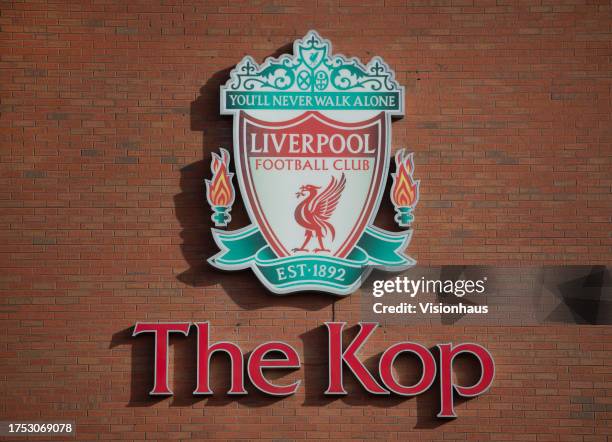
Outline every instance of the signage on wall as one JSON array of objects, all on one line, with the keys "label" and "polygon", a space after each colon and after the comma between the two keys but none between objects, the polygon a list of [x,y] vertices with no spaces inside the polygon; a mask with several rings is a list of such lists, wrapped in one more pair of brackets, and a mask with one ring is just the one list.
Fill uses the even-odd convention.
[{"label": "signage on wall", "polygon": [[[354,291],[373,268],[395,271],[405,270],[416,262],[404,253],[413,232],[407,229],[397,232],[386,231],[372,225],[385,190],[391,154],[391,118],[404,113],[404,88],[397,83],[394,73],[383,60],[377,57],[364,66],[358,59],[332,54],[331,43],[311,30],[305,37],[294,42],[293,55],[286,54],[277,59],[269,58],[260,66],[250,57],[245,57],[230,74],[230,79],[221,89],[221,113],[233,115],[233,157],[238,185],[252,224],[231,232],[213,228],[212,234],[221,251],[208,260],[215,267],[226,270],[251,269],[269,290],[278,294],[310,290],[346,295]],[[226,227],[231,219],[230,211],[235,195],[229,152],[222,148],[220,154],[213,154],[211,179],[206,181],[208,201],[213,210],[212,218],[216,227]],[[395,170],[390,198],[397,211],[395,219],[401,228],[407,228],[413,219],[412,212],[418,201],[419,183],[414,181],[412,155],[400,149],[395,156]]]},{"label": "signage on wall", "polygon": [[[484,393],[491,387],[495,374],[495,366],[492,356],[484,347],[473,343],[463,343],[455,345],[448,343],[437,345],[438,361],[428,348],[415,342],[398,342],[387,348],[380,357],[377,371],[373,372],[366,367],[359,356],[360,350],[374,333],[378,323],[360,323],[358,333],[348,345],[344,345],[343,338],[344,322],[327,322],[326,326],[328,334],[328,365],[327,388],[323,394],[330,396],[344,396],[348,394],[345,388],[344,367],[360,383],[364,390],[373,395],[394,395],[410,397],[422,394],[431,388],[437,376],[439,376],[440,406],[437,418],[456,418],[454,394],[463,397],[475,397]],[[260,392],[274,396],[289,396],[297,392],[301,381],[281,384],[278,380],[270,380],[262,370],[295,370],[301,368],[301,360],[298,352],[290,345],[281,341],[271,341],[260,344],[247,357],[236,343],[225,341],[211,342],[211,325],[207,322],[194,323],[197,334],[197,353],[196,387],[192,394],[206,396],[214,394],[210,385],[211,357],[214,353],[226,353],[231,363],[231,368],[227,376],[232,380],[227,395],[248,395],[246,380]],[[188,322],[172,322],[168,323],[137,323],[134,328],[133,336],[145,333],[153,334],[155,339],[155,353],[153,387],[149,395],[172,395],[169,382],[168,358],[170,334],[188,335],[192,324]],[[468,354],[477,359],[480,365],[480,376],[478,381],[470,386],[459,385],[453,377],[453,361],[460,354]],[[422,376],[415,385],[404,385],[397,378],[395,371],[395,361],[401,354],[412,354],[418,357],[421,365]]]},{"label": "signage on wall", "polygon": [[[411,236],[410,226],[419,196],[419,182],[413,179],[413,156],[402,149],[395,154],[395,168],[389,197],[396,210],[395,220],[402,230],[398,232],[385,231],[373,225],[385,189],[391,155],[391,118],[404,113],[404,89],[395,81],[394,72],[378,57],[363,66],[359,60],[332,54],[330,43],[311,30],[304,38],[294,41],[294,53],[258,64],[246,56],[231,73],[229,81],[221,89],[221,113],[234,115],[233,156],[235,171],[231,172],[231,153],[225,149],[212,155],[212,178],[206,181],[207,199],[212,208],[213,236],[220,249],[208,262],[224,270],[251,269],[271,292],[282,294],[312,289],[346,296],[358,287],[373,267],[398,272],[417,263],[403,253]],[[346,346],[343,340],[344,322],[329,322],[327,345],[328,374],[325,395],[346,396],[344,372],[355,378],[370,395],[415,396],[428,391],[439,377],[440,409],[437,417],[455,418],[454,395],[469,397],[481,395],[492,385],[495,369],[493,358],[486,349],[475,343],[439,344],[435,353],[418,343],[405,341],[391,345],[380,357],[377,370],[369,371],[358,355],[379,324],[372,322],[360,322],[357,334]],[[285,397],[297,392],[301,382],[285,383],[265,377],[264,370],[300,370],[301,357],[291,345],[281,341],[262,342],[247,357],[239,346],[229,341],[212,342],[209,322],[194,323],[197,335],[197,377],[194,395],[212,395],[209,378],[212,353],[225,353],[231,361],[229,395],[247,395],[248,383],[265,394]],[[154,380],[150,395],[171,395],[168,372],[168,349],[171,334],[189,335],[192,325],[188,322],[136,323],[134,336],[146,333],[155,336]],[[453,377],[453,360],[460,354],[472,355],[480,364],[480,378],[472,386],[460,386]],[[394,363],[401,354],[417,355],[421,365],[422,377],[415,385],[403,385],[396,376]],[[231,222],[231,208],[235,200],[234,174],[252,224],[235,231],[220,230]]]}]

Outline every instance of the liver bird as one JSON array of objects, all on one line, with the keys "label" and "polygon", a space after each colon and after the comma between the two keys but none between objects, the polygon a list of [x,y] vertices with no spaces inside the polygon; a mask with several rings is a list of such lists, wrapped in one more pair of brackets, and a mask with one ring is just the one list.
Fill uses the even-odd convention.
[{"label": "liver bird", "polygon": [[329,220],[336,208],[346,184],[346,179],[343,173],[339,179],[332,177],[329,183],[323,191],[319,193],[320,187],[309,184],[300,186],[299,190],[296,194],[297,198],[305,197],[297,206],[294,213],[295,219],[298,224],[305,229],[305,238],[303,244],[299,247],[293,249],[294,252],[301,251],[308,251],[307,247],[312,238],[316,237],[319,246],[312,251],[317,252],[330,252],[323,244],[323,239],[329,235],[334,239],[335,235],[335,230]]}]

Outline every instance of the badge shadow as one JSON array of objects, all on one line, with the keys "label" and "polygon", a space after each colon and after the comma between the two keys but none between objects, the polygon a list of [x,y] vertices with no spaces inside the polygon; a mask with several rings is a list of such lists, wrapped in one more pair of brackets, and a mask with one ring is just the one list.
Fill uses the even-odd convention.
[{"label": "badge shadow", "polygon": [[[212,152],[218,152],[221,146],[233,152],[232,117],[220,115],[220,87],[228,81],[231,70],[236,66],[232,66],[213,74],[201,89],[199,97],[190,104],[190,131],[202,132],[202,145],[203,159],[180,168],[180,192],[174,196],[175,214],[181,226],[181,252],[189,268],[178,275],[177,279],[188,286],[213,289],[219,286],[241,308],[251,310],[273,306],[287,306],[312,311],[320,310],[330,306],[336,298],[316,292],[307,292],[285,296],[277,296],[267,291],[250,270],[227,272],[214,268],[206,260],[219,251],[212,237],[210,229],[214,227],[211,217],[212,212],[207,202],[206,196],[205,179],[210,178],[212,174],[210,168]],[[231,226],[227,230],[236,230],[251,224],[242,199],[237,197],[231,211]],[[292,44],[286,44],[268,56],[277,57],[292,50]],[[232,181],[237,194],[239,192],[237,179],[235,175]],[[235,171],[233,159],[229,169]],[[204,292],[201,296],[213,296]]]}]

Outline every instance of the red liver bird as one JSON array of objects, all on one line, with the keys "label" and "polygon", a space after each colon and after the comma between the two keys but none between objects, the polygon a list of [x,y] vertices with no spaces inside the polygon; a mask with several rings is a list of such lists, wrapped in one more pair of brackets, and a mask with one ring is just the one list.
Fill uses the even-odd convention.
[{"label": "red liver bird", "polygon": [[343,173],[339,179],[332,177],[328,185],[323,191],[319,193],[320,187],[309,184],[301,186],[296,194],[298,198],[306,196],[297,206],[294,214],[296,222],[305,229],[305,240],[301,246],[293,249],[294,252],[299,251],[308,251],[307,245],[315,235],[318,243],[318,248],[314,248],[314,252],[321,252],[330,251],[323,245],[323,238],[331,234],[332,241],[335,236],[335,230],[329,220],[337,206],[342,193],[345,187],[346,181],[345,175]]}]

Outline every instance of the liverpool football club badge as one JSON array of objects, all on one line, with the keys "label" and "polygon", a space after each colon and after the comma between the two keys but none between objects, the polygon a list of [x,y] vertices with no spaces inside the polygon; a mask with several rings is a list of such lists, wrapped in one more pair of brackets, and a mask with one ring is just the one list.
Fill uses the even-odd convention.
[{"label": "liverpool football club badge", "polygon": [[[293,54],[268,59],[260,66],[251,57],[245,57],[233,70],[228,81],[221,89],[221,113],[233,115],[234,141],[232,160],[239,188],[252,224],[236,231],[211,230],[220,251],[209,259],[210,264],[223,270],[238,270],[250,268],[270,291],[279,294],[311,290],[347,295],[356,289],[373,268],[400,272],[416,263],[404,253],[412,233],[410,229],[397,232],[385,231],[373,225],[389,175],[391,152],[391,118],[404,113],[404,88],[397,83],[393,72],[381,58],[374,58],[366,66],[356,59],[332,54],[332,44],[311,30],[304,38],[295,41]],[[397,151],[390,198],[397,212],[395,219],[400,227],[409,227],[418,198],[419,182],[413,180],[414,164],[412,155],[402,149]],[[212,177],[207,182],[207,199],[213,211],[212,219],[217,227],[227,227],[235,194],[228,150],[221,149],[220,155],[213,154]]]}]

